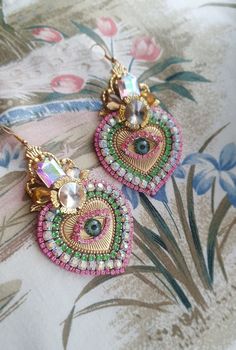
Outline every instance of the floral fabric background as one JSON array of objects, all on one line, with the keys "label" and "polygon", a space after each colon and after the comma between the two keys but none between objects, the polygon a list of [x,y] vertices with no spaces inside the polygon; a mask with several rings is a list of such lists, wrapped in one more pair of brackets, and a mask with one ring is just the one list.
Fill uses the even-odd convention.
[{"label": "floral fabric background", "polygon": [[81,348],[114,349],[236,349],[236,251],[235,244],[236,170],[235,115],[236,3],[232,1],[209,3],[203,0],[179,1],[167,0],[87,1],[5,0],[0,6],[0,111],[0,123],[9,125],[32,144],[40,145],[60,157],[70,157],[81,167],[91,169],[94,176],[108,177],[99,165],[93,149],[93,134],[99,121],[98,112],[101,107],[100,95],[107,83],[111,66],[90,49],[96,43],[105,47],[108,52],[124,63],[140,82],[146,82],[161,101],[162,107],[172,113],[183,127],[184,147],[182,162],[166,186],[153,198],[141,195],[123,186],[123,191],[132,204],[135,224],[134,248],[130,264],[124,275],[117,277],[101,276],[93,278],[76,276],[59,269],[42,256],[35,240],[36,215],[29,212],[30,202],[24,193],[26,178],[26,167],[23,148],[11,137],[0,133],[0,344],[5,350],[48,349],[52,350]]}]

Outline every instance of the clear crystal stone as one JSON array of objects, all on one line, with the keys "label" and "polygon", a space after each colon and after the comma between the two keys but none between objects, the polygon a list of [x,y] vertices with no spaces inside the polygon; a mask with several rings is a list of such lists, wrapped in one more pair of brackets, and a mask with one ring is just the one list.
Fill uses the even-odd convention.
[{"label": "clear crystal stone", "polygon": [[125,112],[125,116],[127,121],[133,126],[140,125],[143,121],[148,111],[147,112],[147,108],[143,102],[139,100],[132,100],[127,106]]},{"label": "clear crystal stone", "polygon": [[81,203],[81,193],[80,195],[81,189],[81,185],[78,184],[74,182],[70,182],[65,184],[60,188],[58,195],[60,201],[63,206],[70,209],[75,209],[79,207]]}]

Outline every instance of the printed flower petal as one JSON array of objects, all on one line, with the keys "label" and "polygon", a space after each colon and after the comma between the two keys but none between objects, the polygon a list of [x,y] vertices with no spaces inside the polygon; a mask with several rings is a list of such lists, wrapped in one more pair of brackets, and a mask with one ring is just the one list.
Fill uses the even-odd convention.
[{"label": "printed flower petal", "polygon": [[219,181],[222,188],[227,194],[229,200],[234,207],[236,207],[236,175],[230,172],[221,172],[220,178]]},{"label": "printed flower petal", "polygon": [[209,176],[209,172],[205,171],[207,170],[202,170],[194,176],[193,181],[193,187],[196,192],[198,195],[202,195],[206,193],[211,187],[215,176]]},{"label": "printed flower petal", "polygon": [[134,40],[132,46],[131,51],[130,53],[132,57],[138,60],[148,61],[152,62],[158,59],[161,54],[161,47],[155,41],[155,39],[150,37],[145,36],[143,37],[139,37]]},{"label": "printed flower petal", "polygon": [[137,207],[139,203],[139,196],[137,191],[135,191],[132,189],[124,185],[122,187],[122,191],[127,199],[130,201],[134,209],[137,208]]},{"label": "printed flower petal", "polygon": [[168,203],[168,199],[166,193],[166,186],[162,186],[154,196],[151,197],[158,201]]},{"label": "printed flower petal", "polygon": [[186,172],[183,166],[179,165],[174,172],[173,176],[174,175],[176,178],[184,179],[186,174]]},{"label": "printed flower petal", "polygon": [[220,154],[219,162],[220,168],[220,170],[230,170],[234,167],[236,166],[236,144],[234,143],[230,143],[226,145],[225,145]]},{"label": "printed flower petal", "polygon": [[111,37],[115,36],[117,33],[117,26],[113,19],[112,19],[108,17],[102,17],[97,20],[97,26],[100,31],[104,36]]},{"label": "printed flower petal", "polygon": [[206,162],[211,164],[215,167],[214,168],[218,170],[219,169],[219,165],[217,161],[214,157],[207,153],[193,153],[189,155],[183,160],[182,165],[193,165],[206,163]]}]

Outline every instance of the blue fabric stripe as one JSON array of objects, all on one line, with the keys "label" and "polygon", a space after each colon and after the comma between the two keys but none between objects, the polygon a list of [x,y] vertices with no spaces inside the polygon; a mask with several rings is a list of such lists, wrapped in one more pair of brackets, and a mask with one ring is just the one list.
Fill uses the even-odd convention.
[{"label": "blue fabric stripe", "polygon": [[87,110],[90,111],[99,111],[102,107],[102,103],[100,100],[90,99],[79,99],[81,100],[57,101],[51,102],[38,105],[26,106],[15,107],[4,112],[0,116],[0,123],[6,125],[10,126],[18,124],[23,124],[28,122],[32,120],[39,120],[55,114],[66,112],[71,112]]}]

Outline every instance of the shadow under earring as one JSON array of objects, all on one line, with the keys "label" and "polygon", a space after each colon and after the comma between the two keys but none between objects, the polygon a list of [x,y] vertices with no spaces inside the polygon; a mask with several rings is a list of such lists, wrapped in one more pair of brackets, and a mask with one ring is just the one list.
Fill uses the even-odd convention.
[{"label": "shadow under earring", "polygon": [[158,100],[150,91],[149,87],[145,84],[139,84],[135,76],[129,73],[125,67],[114,58],[108,56],[105,51],[105,57],[112,62],[112,74],[107,88],[102,94],[103,109],[99,113],[103,118],[96,130],[95,137],[95,150],[102,165],[107,172],[116,179],[127,186],[137,191],[146,193],[150,195],[155,195],[160,188],[165,184],[176,168],[180,160],[182,147],[182,140],[181,131],[176,121],[171,114],[162,109]]},{"label": "shadow under earring", "polygon": [[130,208],[122,193],[113,186],[103,181],[94,180],[89,178],[89,171],[77,168],[71,159],[58,159],[51,153],[44,151],[39,147],[30,145],[10,129],[5,126],[0,125],[0,129],[13,136],[25,146],[28,163],[28,181],[26,187],[26,191],[32,199],[31,211],[39,211],[37,227],[37,241],[43,253],[55,264],[67,270],[81,274],[99,275],[123,273],[131,252],[133,236],[133,226]]}]

